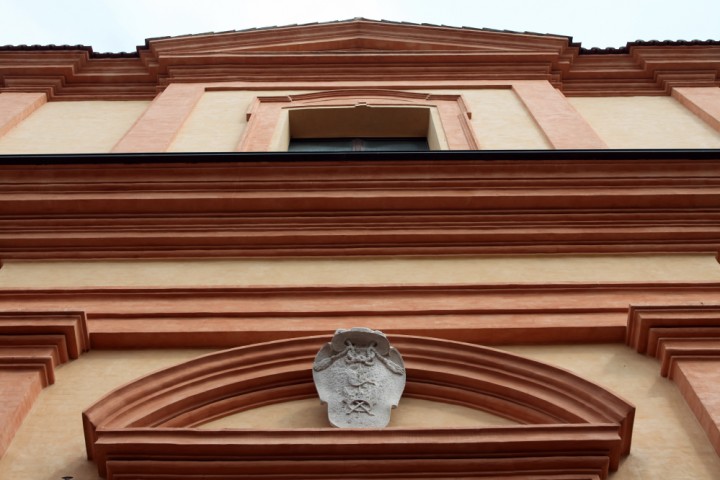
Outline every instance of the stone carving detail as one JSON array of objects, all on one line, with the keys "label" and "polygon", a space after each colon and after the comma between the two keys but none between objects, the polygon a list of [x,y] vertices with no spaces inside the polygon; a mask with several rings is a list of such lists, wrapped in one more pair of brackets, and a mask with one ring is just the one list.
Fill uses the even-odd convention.
[{"label": "stone carving detail", "polygon": [[342,428],[385,427],[389,422],[391,409],[396,408],[405,386],[406,376],[403,360],[399,352],[391,346],[383,332],[366,328],[357,327],[346,330],[337,330],[332,340],[321,348],[314,361],[313,370],[314,382],[322,403],[328,405],[328,415],[330,423],[334,426]]}]

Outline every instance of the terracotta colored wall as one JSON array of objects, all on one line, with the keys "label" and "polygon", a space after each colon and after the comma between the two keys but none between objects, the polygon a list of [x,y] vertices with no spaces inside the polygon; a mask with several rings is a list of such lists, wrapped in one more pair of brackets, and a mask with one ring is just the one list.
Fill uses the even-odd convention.
[{"label": "terracotta colored wall", "polygon": [[145,101],[81,101],[77,102],[54,102],[46,103],[0,138],[0,154],[82,153],[107,153],[141,115],[150,103]]},{"label": "terracotta colored wall", "polygon": [[188,83],[174,83],[169,85],[159,94],[155,97],[149,106],[126,133],[112,148],[112,153],[130,153],[165,152],[174,140],[177,134],[204,93],[204,86],[200,84]]},{"label": "terracotta colored wall", "polygon": [[25,417],[32,407],[33,403],[43,388],[41,374],[36,370],[29,369],[25,370],[0,370],[0,425],[4,426],[0,434],[0,455],[2,455],[12,442],[15,431],[22,423]]},{"label": "terracotta colored wall", "polygon": [[720,132],[720,87],[701,87],[697,88],[687,87],[679,87],[673,89],[672,96],[684,106],[700,118],[717,131]]},{"label": "terracotta colored wall", "polygon": [[0,287],[11,288],[43,288],[98,286],[195,286],[328,285],[429,284],[451,284],[578,282],[647,282],[720,281],[720,266],[712,255],[633,255],[623,256],[601,255],[567,255],[488,257],[413,258],[257,259],[232,260],[84,261],[8,261],[0,270]]},{"label": "terracotta colored wall", "polygon": [[0,93],[0,137],[1,137],[34,112],[38,108],[47,102],[45,93]]},{"label": "terracotta colored wall", "polygon": [[694,358],[688,359],[679,359],[674,366],[674,379],[697,418],[701,423],[715,447],[716,453],[720,455],[720,412],[720,363],[716,358]]},{"label": "terracotta colored wall", "polygon": [[720,148],[720,134],[674,98],[662,96],[663,97],[599,97],[587,98],[577,97],[569,98],[570,102],[590,124],[606,142],[610,148]]}]

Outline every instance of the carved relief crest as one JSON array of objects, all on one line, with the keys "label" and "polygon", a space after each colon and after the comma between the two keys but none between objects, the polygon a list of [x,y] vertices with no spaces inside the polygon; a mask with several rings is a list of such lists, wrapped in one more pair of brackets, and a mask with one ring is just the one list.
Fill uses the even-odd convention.
[{"label": "carved relief crest", "polygon": [[406,378],[404,364],[400,353],[392,347],[384,334],[380,331],[359,327],[346,330],[337,330],[332,340],[321,348],[314,361],[313,370],[314,382],[322,403],[328,405],[328,417],[331,425],[342,428],[385,427],[389,422],[391,409],[396,408],[404,389]]}]

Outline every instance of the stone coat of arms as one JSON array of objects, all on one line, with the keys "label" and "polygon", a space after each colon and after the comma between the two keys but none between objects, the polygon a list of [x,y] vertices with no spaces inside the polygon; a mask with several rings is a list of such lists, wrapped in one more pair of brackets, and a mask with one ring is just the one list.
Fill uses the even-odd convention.
[{"label": "stone coat of arms", "polygon": [[391,409],[396,408],[405,386],[406,376],[403,360],[399,352],[391,346],[387,338],[382,332],[365,328],[358,327],[345,330],[337,330],[332,340],[321,348],[316,357],[313,366],[313,377],[321,402],[328,405],[328,417],[331,425],[342,428],[385,427],[389,423]]}]

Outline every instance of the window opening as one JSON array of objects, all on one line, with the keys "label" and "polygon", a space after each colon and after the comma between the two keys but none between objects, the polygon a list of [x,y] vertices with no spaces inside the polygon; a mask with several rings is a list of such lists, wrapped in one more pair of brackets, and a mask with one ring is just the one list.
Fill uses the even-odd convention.
[{"label": "window opening", "polygon": [[410,138],[321,138],[291,139],[288,150],[298,152],[336,152],[359,151],[430,151],[427,138],[421,137],[412,137]]}]

